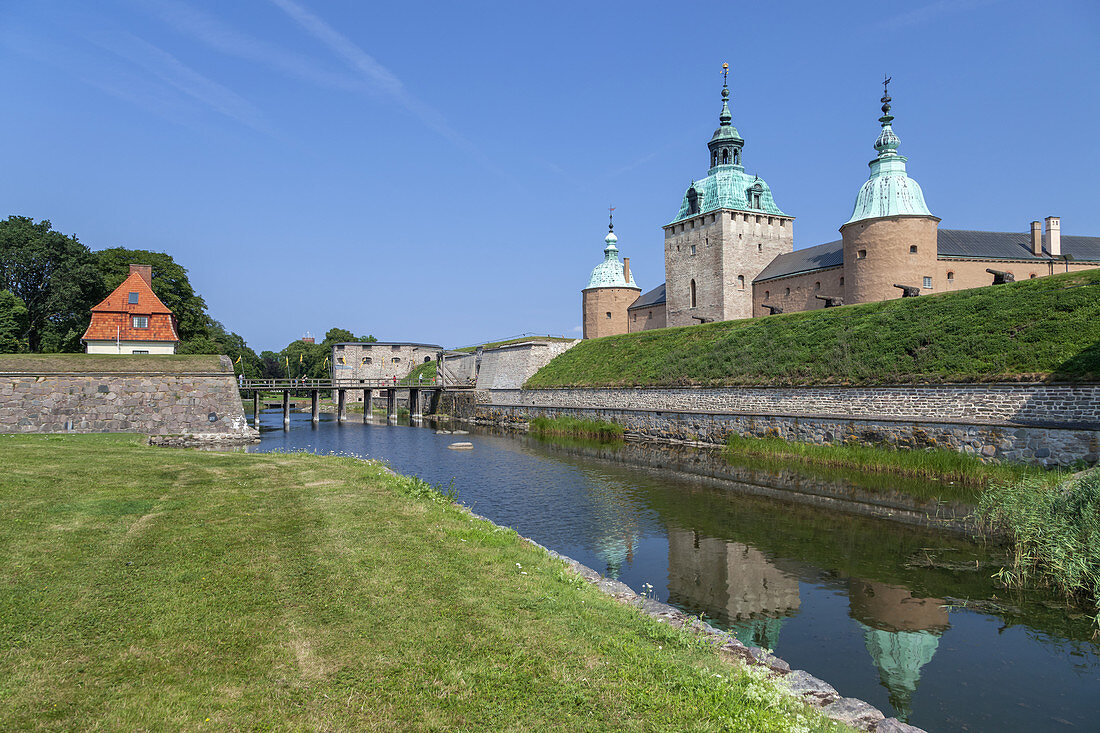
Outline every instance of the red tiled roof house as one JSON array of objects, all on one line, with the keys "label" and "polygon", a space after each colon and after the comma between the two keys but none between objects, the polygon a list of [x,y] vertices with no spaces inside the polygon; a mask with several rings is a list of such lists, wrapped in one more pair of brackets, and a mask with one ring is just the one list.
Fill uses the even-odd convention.
[{"label": "red tiled roof house", "polygon": [[114,292],[92,309],[91,323],[82,338],[88,354],[175,354],[179,340],[175,315],[156,296],[151,288],[152,268],[148,265],[131,265],[129,274]]}]

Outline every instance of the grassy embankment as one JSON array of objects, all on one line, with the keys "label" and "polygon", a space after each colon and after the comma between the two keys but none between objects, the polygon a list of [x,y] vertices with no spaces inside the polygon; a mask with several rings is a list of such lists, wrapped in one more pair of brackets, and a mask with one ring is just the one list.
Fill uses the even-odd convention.
[{"label": "grassy embankment", "polygon": [[479,349],[490,349],[506,345],[521,343],[533,340],[566,341],[572,341],[573,339],[562,336],[527,336],[493,342],[488,342],[480,345],[461,347],[453,350],[472,353]]},{"label": "grassy embankment", "polygon": [[0,436],[5,465],[0,484],[0,708],[10,729],[125,730],[149,729],[414,730],[769,730],[830,728],[798,704],[779,700],[772,684],[724,662],[698,639],[642,616],[598,592],[510,532],[471,517],[420,480],[392,475],[379,465],[347,458],[276,454],[207,453],[144,447],[135,436]]},{"label": "grassy embankment", "polygon": [[537,417],[529,421],[529,431],[534,435],[585,438],[602,441],[621,440],[624,435],[624,428],[618,424],[597,420],[585,420],[564,416],[558,416],[553,418]]},{"label": "grassy embankment", "polygon": [[[399,381],[399,384],[404,385],[431,384],[435,382],[437,374],[437,365],[435,360],[418,364],[406,377]],[[418,381],[418,377],[422,377],[422,382]]]},{"label": "grassy embankment", "polygon": [[643,332],[586,340],[557,357],[526,382],[526,387],[609,386],[880,384],[1041,379],[1079,381],[1100,380],[1100,269],[972,290],[814,311]]},{"label": "grassy embankment", "polygon": [[0,373],[26,372],[43,374],[68,372],[87,373],[111,373],[115,372],[138,373],[170,372],[175,373],[221,373],[232,374],[232,369],[224,367],[218,355],[139,355],[65,354],[0,354]]}]

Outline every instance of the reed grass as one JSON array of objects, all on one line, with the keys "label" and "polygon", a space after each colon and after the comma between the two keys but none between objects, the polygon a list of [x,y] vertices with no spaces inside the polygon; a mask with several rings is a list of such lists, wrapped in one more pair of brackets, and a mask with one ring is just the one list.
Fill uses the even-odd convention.
[{"label": "reed grass", "polygon": [[1075,600],[1092,602],[1096,613],[1094,622],[1100,628],[1100,468],[1075,475],[1054,488],[1033,478],[995,484],[983,493],[977,512],[987,528],[1007,533],[1010,539],[1010,565],[997,572],[996,577],[1007,586],[1018,588],[1036,585],[1052,588]]},{"label": "reed grass", "polygon": [[537,417],[531,420],[529,424],[529,431],[535,435],[586,438],[603,441],[620,440],[624,437],[624,428],[618,424],[597,420],[587,420],[564,416],[558,416],[553,418]]},{"label": "reed grass", "polygon": [[949,481],[972,487],[983,487],[996,482],[1015,482],[1027,478],[1040,485],[1050,486],[1065,477],[1066,473],[1018,464],[983,463],[976,457],[946,449],[894,449],[851,444],[819,445],[788,441],[781,438],[760,438],[731,435],[727,441],[726,452],[731,458],[750,457],[768,460],[795,461],[824,466],[855,469],[865,472],[888,473],[904,476]]}]

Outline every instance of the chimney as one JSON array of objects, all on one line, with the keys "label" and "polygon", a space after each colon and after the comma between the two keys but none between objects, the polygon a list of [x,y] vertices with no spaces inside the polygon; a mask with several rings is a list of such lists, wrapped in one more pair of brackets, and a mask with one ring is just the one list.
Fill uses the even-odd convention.
[{"label": "chimney", "polygon": [[1061,256],[1060,237],[1060,217],[1048,216],[1045,221],[1046,223],[1046,246],[1049,255],[1053,257]]},{"label": "chimney", "polygon": [[1038,221],[1033,221],[1031,224],[1031,249],[1034,256],[1041,256],[1043,247],[1042,234],[1042,224]]},{"label": "chimney", "polygon": [[131,264],[130,267],[130,274],[136,273],[140,276],[151,286],[152,273],[152,269],[151,265]]},{"label": "chimney", "polygon": [[624,275],[624,279],[627,285],[631,284],[630,283],[630,258],[626,257],[624,260],[624,265],[623,269]]}]

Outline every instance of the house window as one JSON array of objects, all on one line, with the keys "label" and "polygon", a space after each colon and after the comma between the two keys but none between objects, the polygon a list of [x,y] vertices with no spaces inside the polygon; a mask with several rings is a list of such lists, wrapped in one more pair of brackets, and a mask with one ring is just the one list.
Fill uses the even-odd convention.
[{"label": "house window", "polygon": [[138,304],[139,300],[138,301],[139,296],[138,292],[128,292],[128,304]]},{"label": "house window", "polygon": [[955,275],[953,271],[948,271],[946,276],[949,283],[953,282]]},{"label": "house window", "polygon": [[693,278],[690,282],[690,307],[695,309],[696,305],[696,284]]},{"label": "house window", "polygon": [[745,288],[745,277],[742,275],[738,275],[737,278],[738,288],[742,290]]},{"label": "house window", "polygon": [[372,363],[372,358],[370,357],[363,357],[361,361],[361,365],[368,365]]},{"label": "house window", "polygon": [[863,249],[862,249],[858,251],[857,255],[857,259],[865,259],[867,256],[867,250]]},{"label": "house window", "polygon": [[136,349],[131,352],[133,354],[148,354],[151,353],[147,350],[138,350]]},{"label": "house window", "polygon": [[915,254],[919,251],[917,245],[911,245],[909,250],[911,254]]},{"label": "house window", "polygon": [[133,328],[143,329],[148,328],[148,316],[134,316],[132,320],[132,324]]},{"label": "house window", "polygon": [[932,289],[932,278],[929,276],[924,276],[923,279],[923,287],[927,289]]}]

